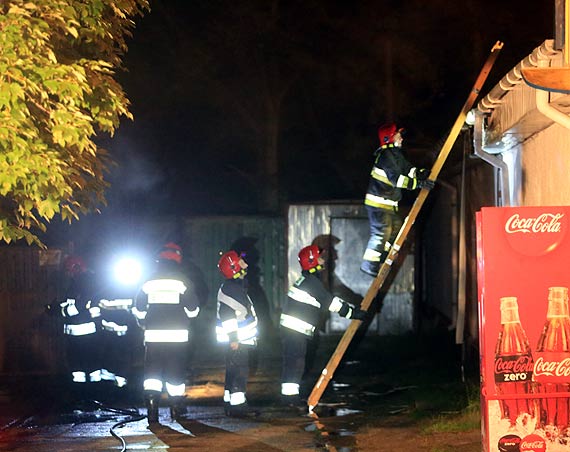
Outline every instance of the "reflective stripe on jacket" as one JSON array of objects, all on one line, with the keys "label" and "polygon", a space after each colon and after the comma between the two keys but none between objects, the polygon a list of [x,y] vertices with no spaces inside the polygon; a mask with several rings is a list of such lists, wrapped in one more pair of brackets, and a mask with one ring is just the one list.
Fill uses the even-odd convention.
[{"label": "reflective stripe on jacket", "polygon": [[333,295],[326,290],[321,281],[316,274],[306,270],[303,270],[301,275],[288,291],[288,296],[280,318],[280,325],[308,336],[312,336],[320,322],[322,309],[328,309],[333,299]]},{"label": "reflective stripe on jacket", "polygon": [[382,209],[398,211],[398,202],[402,196],[401,189],[414,190],[417,186],[417,168],[411,165],[405,157],[401,148],[397,147],[380,148],[376,152],[376,156],[372,170],[368,188],[364,203],[369,206]]},{"label": "reflective stripe on jacket", "polygon": [[136,297],[133,313],[139,320],[144,319],[144,337],[145,343],[150,342],[187,342],[189,338],[190,318],[195,316],[199,313],[198,300],[188,282],[188,278],[182,271],[181,265],[173,261],[159,261],[154,273],[142,286],[141,292]]},{"label": "reflective stripe on jacket", "polygon": [[253,345],[258,335],[258,321],[253,304],[247,293],[247,280],[243,279],[228,279],[221,286],[218,292],[217,299],[217,316],[216,333],[217,341],[222,343],[233,342],[238,342]]}]

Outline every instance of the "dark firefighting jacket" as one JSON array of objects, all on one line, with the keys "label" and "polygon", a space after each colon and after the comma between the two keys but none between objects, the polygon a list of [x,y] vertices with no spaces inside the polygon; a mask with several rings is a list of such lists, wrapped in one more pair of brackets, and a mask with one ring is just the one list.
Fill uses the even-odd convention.
[{"label": "dark firefighting jacket", "polygon": [[69,287],[66,292],[65,301],[59,303],[59,312],[63,318],[63,331],[65,335],[72,336],[83,336],[95,334],[99,328],[100,309],[96,304],[96,300],[91,300],[94,295],[93,284],[93,275],[89,272],[85,272],[76,276],[72,279]]},{"label": "dark firefighting jacket", "polygon": [[321,281],[316,275],[315,269],[301,271],[301,275],[288,291],[288,296],[280,318],[280,325],[284,327],[310,337],[312,337],[319,323],[322,310],[326,310],[337,313],[343,317],[350,318],[353,310],[351,306],[338,297],[332,295],[324,286]]},{"label": "dark firefighting jacket", "polygon": [[376,156],[372,170],[369,184],[365,199],[365,205],[381,209],[398,211],[398,202],[402,197],[401,189],[414,190],[417,186],[418,182],[416,178],[418,169],[408,162],[403,153],[401,148],[390,145],[379,148],[375,153]]},{"label": "dark firefighting jacket", "polygon": [[244,344],[254,345],[258,334],[257,326],[258,322],[253,304],[247,293],[247,280],[243,279],[228,279],[221,286],[218,292],[217,299],[217,318],[216,331],[217,341],[221,343],[238,342]]},{"label": "dark firefighting jacket", "polygon": [[141,290],[137,296],[133,313],[144,329],[144,343],[175,343],[188,342],[190,324],[189,319],[197,316],[199,312],[199,302],[191,286],[187,277],[183,272],[181,266],[173,261],[166,260],[157,262],[157,266],[155,271],[142,286]]},{"label": "dark firefighting jacket", "polygon": [[133,317],[130,311],[133,300],[131,299],[114,299],[110,300],[104,299],[99,300],[99,306],[101,309],[101,329],[106,332],[119,337],[126,336],[133,321]]}]

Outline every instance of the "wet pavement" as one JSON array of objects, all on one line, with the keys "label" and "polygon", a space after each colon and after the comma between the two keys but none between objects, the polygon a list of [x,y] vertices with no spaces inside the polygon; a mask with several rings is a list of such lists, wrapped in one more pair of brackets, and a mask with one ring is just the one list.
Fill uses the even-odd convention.
[{"label": "wet pavement", "polygon": [[[462,398],[463,385],[448,349],[443,349],[429,355],[418,347],[427,345],[423,339],[388,339],[365,337],[349,351],[311,417],[306,410],[295,410],[281,405],[279,395],[280,351],[278,340],[274,337],[266,341],[267,347],[260,347],[248,387],[248,399],[256,414],[246,418],[234,418],[225,416],[221,400],[223,389],[223,351],[215,347],[202,347],[194,357],[188,380],[187,413],[179,422],[171,420],[165,401],[161,404],[159,425],[148,427],[141,395],[135,384],[120,389],[109,386],[98,386],[79,401],[72,399],[66,389],[49,377],[0,378],[0,451],[31,451],[38,452],[142,450],[151,451],[173,451],[196,450],[254,452],[259,451],[409,451],[444,452],[458,450],[473,452],[481,450],[480,433],[478,427],[459,432],[429,433],[425,426],[438,416],[460,414],[466,403]],[[338,342],[339,337],[321,338],[311,371],[306,377],[303,391],[308,394]]]}]

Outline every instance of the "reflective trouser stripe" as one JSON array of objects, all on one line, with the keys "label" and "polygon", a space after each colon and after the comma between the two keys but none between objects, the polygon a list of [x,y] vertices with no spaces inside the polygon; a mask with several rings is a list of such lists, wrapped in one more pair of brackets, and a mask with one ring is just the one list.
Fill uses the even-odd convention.
[{"label": "reflective trouser stripe", "polygon": [[230,391],[228,390],[224,390],[223,401],[227,403],[231,402],[230,401]]},{"label": "reflective trouser stripe", "polygon": [[161,380],[150,378],[152,379],[145,379],[143,385],[144,390],[147,391],[154,391],[161,392],[162,390],[163,385]]},{"label": "reflective trouser stripe", "polygon": [[244,392],[236,392],[230,394],[230,405],[234,406],[239,405],[246,403],[246,399],[245,394]]},{"label": "reflective trouser stripe", "polygon": [[300,385],[296,383],[282,383],[281,386],[281,394],[284,395],[298,395],[299,393],[299,387]]},{"label": "reflective trouser stripe", "polygon": [[374,207],[378,208],[382,208],[391,211],[398,211],[398,201],[387,199],[373,194],[367,193],[365,197],[365,204]]},{"label": "reflective trouser stripe", "polygon": [[184,383],[176,385],[166,382],[165,386],[166,386],[167,393],[171,396],[175,397],[176,396],[183,396],[185,393],[185,385]]},{"label": "reflective trouser stripe", "polygon": [[145,342],[160,343],[179,343],[188,342],[189,336],[188,330],[153,330],[147,329],[144,334],[144,338]]}]

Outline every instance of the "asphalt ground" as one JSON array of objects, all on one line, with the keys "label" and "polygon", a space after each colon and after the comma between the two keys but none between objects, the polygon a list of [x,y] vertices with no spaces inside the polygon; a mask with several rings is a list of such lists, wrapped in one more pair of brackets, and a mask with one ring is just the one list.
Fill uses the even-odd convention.
[{"label": "asphalt ground", "polygon": [[[255,413],[246,419],[229,418],[224,414],[222,400],[224,367],[223,349],[214,344],[204,344],[194,351],[188,372],[187,415],[179,422],[171,421],[166,402],[162,402],[159,426],[149,428],[146,420],[141,388],[142,375],[139,368],[127,388],[116,388],[109,384],[93,385],[78,396],[56,376],[3,376],[0,380],[0,450],[14,452],[122,450],[161,450],[270,451],[276,450],[297,451],[383,451],[412,450],[434,452],[458,450],[473,452],[481,450],[479,426],[454,431],[432,432],[425,428],[441,418],[461,418],[476,398],[477,371],[461,360],[461,349],[453,343],[451,335],[444,332],[439,334],[385,337],[363,336],[355,338],[312,416],[306,410],[295,410],[281,405],[279,376],[281,368],[279,338],[275,335],[266,338],[253,357],[248,392],[248,401]],[[340,336],[321,336],[313,345],[308,361],[310,365],[302,386],[302,393],[307,396],[339,341]]]}]

